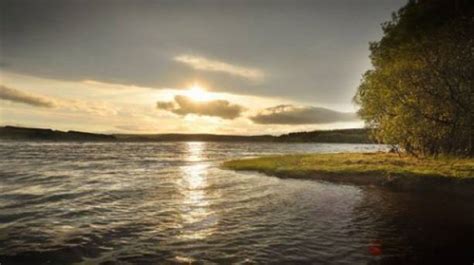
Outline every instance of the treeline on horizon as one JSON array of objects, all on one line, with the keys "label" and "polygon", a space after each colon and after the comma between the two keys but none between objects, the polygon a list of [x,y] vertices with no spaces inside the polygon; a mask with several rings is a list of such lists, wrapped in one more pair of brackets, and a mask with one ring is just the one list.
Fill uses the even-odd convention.
[{"label": "treeline on horizon", "polygon": [[304,132],[298,132],[280,135],[281,136],[263,135],[248,136],[232,135],[200,134],[101,134],[73,131],[61,131],[49,129],[27,128],[10,126],[0,127],[0,140],[27,141],[86,141],[123,142],[152,142],[175,141],[206,141],[229,142],[306,142],[333,143],[373,143],[369,136],[370,134],[368,129],[351,129],[327,130]]},{"label": "treeline on horizon", "polygon": [[393,145],[415,156],[435,156],[440,155],[473,156],[474,114],[474,0],[411,0],[394,15],[391,21],[384,23],[382,27],[384,34],[381,40],[370,44],[370,57],[373,68],[365,73],[354,99],[360,106],[359,114],[369,128],[373,129],[375,140]]}]

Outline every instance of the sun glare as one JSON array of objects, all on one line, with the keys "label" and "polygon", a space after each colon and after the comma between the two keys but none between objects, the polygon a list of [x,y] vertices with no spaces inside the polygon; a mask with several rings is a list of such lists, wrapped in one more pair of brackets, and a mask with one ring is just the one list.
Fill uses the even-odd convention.
[{"label": "sun glare", "polygon": [[188,96],[194,100],[197,101],[206,101],[210,99],[211,97],[209,93],[201,86],[199,84],[195,83],[189,89],[187,93],[187,97]]}]

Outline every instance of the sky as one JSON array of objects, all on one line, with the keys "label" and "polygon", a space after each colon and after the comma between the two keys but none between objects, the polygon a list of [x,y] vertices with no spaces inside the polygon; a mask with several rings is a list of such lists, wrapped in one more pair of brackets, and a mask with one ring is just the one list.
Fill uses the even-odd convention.
[{"label": "sky", "polygon": [[371,67],[369,57],[369,42],[379,40],[382,35],[380,24],[390,19],[391,14],[407,2],[400,0],[265,0],[193,1],[103,0],[91,1],[69,0],[1,0],[0,5],[0,124],[106,133],[211,133],[249,135],[260,134],[278,134],[297,131],[362,127],[363,123],[355,113],[357,109],[352,100],[363,73]]}]

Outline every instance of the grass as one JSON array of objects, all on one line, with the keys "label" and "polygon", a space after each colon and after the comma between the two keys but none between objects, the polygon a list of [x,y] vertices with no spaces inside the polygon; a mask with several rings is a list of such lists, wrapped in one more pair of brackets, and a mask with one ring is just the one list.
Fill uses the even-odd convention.
[{"label": "grass", "polygon": [[[431,158],[419,159],[408,156],[400,156],[390,153],[338,153],[334,154],[309,154],[293,155],[271,156],[227,161],[222,164],[222,168],[237,170],[256,171],[278,176],[301,178],[316,178],[315,176],[333,177],[344,176],[349,176],[361,178],[373,176],[389,178],[392,177],[428,177],[464,179],[474,179],[474,159],[470,158],[463,159],[459,158],[443,158],[435,159]],[[330,180],[330,178],[325,178],[325,180]]]}]

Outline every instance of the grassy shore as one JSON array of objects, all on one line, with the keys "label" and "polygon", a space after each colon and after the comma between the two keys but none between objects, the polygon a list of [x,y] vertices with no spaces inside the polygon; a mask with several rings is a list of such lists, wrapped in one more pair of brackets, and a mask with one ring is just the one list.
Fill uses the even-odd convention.
[{"label": "grassy shore", "polygon": [[460,190],[474,193],[474,159],[457,159],[453,158],[423,159],[387,153],[338,153],[336,154],[312,154],[273,156],[228,161],[223,163],[223,168],[235,170],[256,171],[280,177],[289,178],[311,179],[365,185],[378,185],[400,190]]}]

